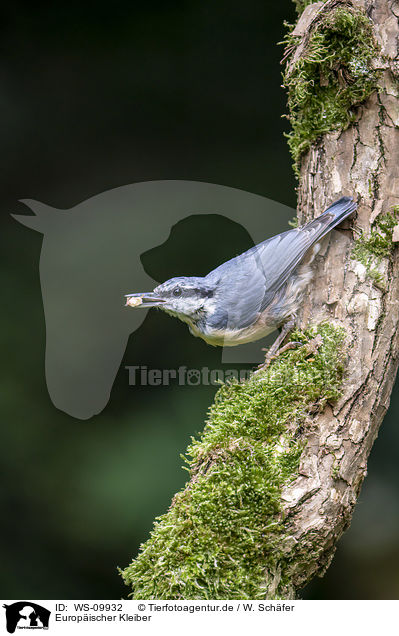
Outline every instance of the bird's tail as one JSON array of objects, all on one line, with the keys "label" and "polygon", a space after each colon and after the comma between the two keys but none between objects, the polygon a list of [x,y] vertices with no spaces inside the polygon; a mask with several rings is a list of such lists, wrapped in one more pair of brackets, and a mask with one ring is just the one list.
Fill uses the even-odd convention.
[{"label": "bird's tail", "polygon": [[318,238],[318,241],[346,218],[356,211],[357,205],[352,197],[343,196],[325,210],[322,214],[307,225],[308,227],[315,223],[322,223],[323,229]]}]

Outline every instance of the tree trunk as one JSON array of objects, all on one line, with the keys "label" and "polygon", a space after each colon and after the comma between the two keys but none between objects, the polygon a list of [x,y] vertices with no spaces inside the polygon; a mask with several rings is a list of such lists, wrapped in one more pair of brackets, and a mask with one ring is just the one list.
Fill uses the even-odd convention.
[{"label": "tree trunk", "polygon": [[[293,130],[290,142],[299,176],[298,203],[299,222],[311,219],[341,195],[351,195],[359,202],[356,220],[345,222],[348,229],[337,232],[319,260],[316,275],[298,321],[306,345],[277,359],[263,377],[260,373],[244,385],[223,389],[217,398],[201,439],[189,448],[191,477],[185,489],[176,495],[168,513],[159,519],[149,540],[123,575],[135,598],[292,598],[315,574],[322,575],[332,559],[338,539],[347,528],[366,472],[368,456],[387,408],[398,365],[399,262],[392,207],[399,204],[398,2],[332,0],[307,6],[289,39],[286,77]],[[340,397],[336,398],[343,360],[344,374]],[[316,326],[312,334],[304,332],[309,324]],[[345,333],[343,354],[340,348],[341,334]]]},{"label": "tree trunk", "polygon": [[[365,266],[352,257],[353,243],[342,235],[338,241],[335,235],[326,258],[321,263],[301,317],[301,324],[331,320],[343,326],[346,332],[347,360],[342,396],[334,406],[327,406],[323,413],[314,416],[314,425],[301,460],[300,477],[284,491],[285,508],[296,544],[304,556],[293,564],[292,581],[295,588],[307,582],[315,572],[320,574],[320,558],[311,558],[306,546],[311,535],[317,540],[325,569],[332,559],[337,541],[350,523],[354,506],[367,470],[367,459],[389,404],[398,366],[399,274],[398,250],[394,249],[390,258],[381,259],[378,287]],[[358,212],[355,227],[369,235],[377,219],[399,203],[399,91],[398,74],[399,3],[383,0],[365,1],[352,3],[367,13],[373,23],[375,37],[381,48],[381,57],[375,62],[381,70],[379,87],[357,111],[355,122],[346,129],[326,134],[314,144],[301,160],[298,196],[298,214],[300,223],[313,217],[313,211],[322,210],[340,194],[351,194],[358,202]],[[352,4],[332,0],[319,9],[318,16],[332,12],[339,6]],[[306,38],[314,25],[311,21],[302,37]]]}]

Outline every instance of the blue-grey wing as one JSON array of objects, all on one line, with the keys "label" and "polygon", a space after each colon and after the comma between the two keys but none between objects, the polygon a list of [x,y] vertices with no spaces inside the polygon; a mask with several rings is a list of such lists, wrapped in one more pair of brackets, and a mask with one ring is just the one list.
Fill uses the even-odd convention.
[{"label": "blue-grey wing", "polygon": [[263,265],[255,254],[247,255],[245,253],[226,263],[222,266],[208,275],[212,279],[216,277],[217,282],[214,300],[217,308],[214,314],[208,317],[208,327],[227,329],[240,329],[252,324],[261,311],[261,307],[265,296],[266,280]]},{"label": "blue-grey wing", "polygon": [[[304,226],[282,233],[263,242],[220,266],[208,274],[207,278],[216,286],[216,293],[219,297],[219,313],[224,311],[224,322],[235,328],[243,328],[253,323],[271,301],[277,291],[281,288],[304,257],[308,249],[357,208],[350,197],[342,197],[321,215]],[[223,318],[219,314],[218,321]]]}]

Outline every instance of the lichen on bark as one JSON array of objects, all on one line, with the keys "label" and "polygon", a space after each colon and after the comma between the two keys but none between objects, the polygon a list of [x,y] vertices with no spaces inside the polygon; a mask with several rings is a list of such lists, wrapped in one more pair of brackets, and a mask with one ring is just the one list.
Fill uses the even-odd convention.
[{"label": "lichen on bark", "polygon": [[[298,15],[301,15],[306,7],[312,4],[314,4],[315,0],[293,0],[295,7],[296,10]],[[327,0],[323,0],[324,2]]]}]

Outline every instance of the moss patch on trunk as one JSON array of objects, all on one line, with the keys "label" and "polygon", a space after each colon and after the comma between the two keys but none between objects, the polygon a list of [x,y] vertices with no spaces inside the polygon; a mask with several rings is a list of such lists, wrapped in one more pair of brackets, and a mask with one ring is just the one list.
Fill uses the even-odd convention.
[{"label": "moss patch on trunk", "polygon": [[394,228],[398,225],[399,215],[399,206],[394,206],[391,213],[378,216],[374,222],[369,237],[363,231],[355,242],[352,252],[352,258],[363,264],[366,268],[367,273],[378,287],[385,290],[384,277],[377,269],[381,264],[384,258],[389,258],[393,250],[396,245],[393,241],[393,234]]},{"label": "moss patch on trunk", "polygon": [[[323,16],[315,23],[303,52],[293,65],[289,64],[284,77],[284,84],[288,92],[289,119],[293,130],[287,135],[289,145],[294,161],[295,172],[298,176],[300,158],[321,135],[336,130],[345,130],[355,118],[357,106],[366,100],[377,88],[378,72],[374,67],[373,63],[378,54],[378,49],[373,36],[372,23],[363,12],[352,7],[339,7]],[[285,41],[288,50],[293,54],[301,39],[289,33]]]},{"label": "moss patch on trunk", "polygon": [[296,478],[303,446],[301,435],[309,410],[322,409],[327,401],[338,399],[343,373],[343,329],[325,323],[316,328],[292,334],[292,339],[304,345],[280,355],[265,371],[252,376],[247,382],[224,384],[217,393],[203,433],[187,448],[187,460],[190,480],[182,491],[176,495],[168,512],[157,519],[149,540],[141,546],[139,555],[122,573],[125,583],[132,588],[132,598],[139,599],[253,599],[287,597],[289,585],[289,550],[284,543],[290,540],[284,531],[281,498],[282,488]]}]

